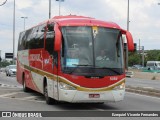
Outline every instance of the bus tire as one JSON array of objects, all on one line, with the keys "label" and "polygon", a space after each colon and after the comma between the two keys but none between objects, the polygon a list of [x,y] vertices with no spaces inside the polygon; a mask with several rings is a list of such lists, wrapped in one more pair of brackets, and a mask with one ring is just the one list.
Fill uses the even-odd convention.
[{"label": "bus tire", "polygon": [[53,104],[53,99],[48,96],[48,91],[47,84],[45,84],[44,87],[44,93],[45,99],[47,104],[49,105]]},{"label": "bus tire", "polygon": [[29,88],[26,86],[26,82],[24,74],[23,76],[23,91],[25,92],[29,92]]}]

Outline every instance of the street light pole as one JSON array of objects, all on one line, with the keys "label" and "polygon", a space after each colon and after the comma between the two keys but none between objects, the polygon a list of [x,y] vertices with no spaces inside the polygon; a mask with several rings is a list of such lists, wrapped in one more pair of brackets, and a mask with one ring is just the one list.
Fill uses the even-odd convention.
[{"label": "street light pole", "polygon": [[[127,14],[127,31],[129,31],[129,0],[128,1]],[[126,58],[126,70],[128,70],[128,46],[126,44],[126,56],[125,54]]]},{"label": "street light pole", "polygon": [[60,17],[60,9],[61,5],[60,4],[61,4],[61,0],[59,0],[59,15]]},{"label": "street light pole", "polygon": [[51,17],[51,0],[49,0],[49,20]]},{"label": "street light pole", "polygon": [[29,18],[27,17],[20,17],[24,19],[24,31],[25,29],[25,19]]},{"label": "street light pole", "polygon": [[61,14],[61,10],[60,12],[61,6],[61,2],[64,2],[64,0],[55,0],[59,2],[59,17]]},{"label": "street light pole", "polygon": [[129,0],[128,0],[128,4],[127,15],[127,31],[129,31],[129,21],[130,23],[129,18]]},{"label": "street light pole", "polygon": [[14,0],[14,4],[13,13],[13,65],[15,63],[14,59],[15,53],[15,0]]}]

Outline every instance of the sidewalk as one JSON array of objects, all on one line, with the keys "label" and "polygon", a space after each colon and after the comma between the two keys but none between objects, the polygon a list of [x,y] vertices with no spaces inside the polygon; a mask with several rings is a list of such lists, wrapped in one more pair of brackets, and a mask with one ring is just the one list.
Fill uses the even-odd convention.
[{"label": "sidewalk", "polygon": [[160,73],[156,73],[152,72],[154,73],[150,72],[143,72],[131,70],[129,70],[134,72],[134,77],[132,78],[137,78],[151,80],[160,80]]},{"label": "sidewalk", "polygon": [[131,92],[137,93],[139,94],[143,94],[147,95],[152,96],[160,97],[160,73],[154,73],[144,72],[134,71],[134,77],[130,78],[126,78],[126,91]]}]

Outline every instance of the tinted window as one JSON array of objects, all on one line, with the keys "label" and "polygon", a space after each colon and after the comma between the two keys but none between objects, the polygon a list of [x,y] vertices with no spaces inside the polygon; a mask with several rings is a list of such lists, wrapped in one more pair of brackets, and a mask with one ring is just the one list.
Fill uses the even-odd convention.
[{"label": "tinted window", "polygon": [[44,47],[44,36],[45,28],[45,24],[42,25],[34,28],[33,28],[30,39],[29,45],[29,49],[33,49],[42,48]]},{"label": "tinted window", "polygon": [[25,47],[24,45],[25,49],[27,49],[29,48],[29,43],[32,30],[33,29],[30,29],[26,31],[25,34]]},{"label": "tinted window", "polygon": [[30,38],[29,45],[29,49],[34,49],[35,47],[33,46],[35,46],[34,42],[35,44],[34,40],[35,41],[38,29],[38,27],[34,27],[33,29],[32,27],[32,32]]},{"label": "tinted window", "polygon": [[[54,26],[53,25],[48,27],[50,27],[50,30],[49,28],[46,34],[46,50],[51,54],[53,54],[54,46],[54,37],[55,35],[53,30]],[[52,28],[51,29],[51,27],[52,27]]]},{"label": "tinted window", "polygon": [[35,27],[20,33],[18,46],[18,50],[30,49],[34,49],[43,48],[44,46],[44,36],[45,28],[45,24],[43,24],[43,25]]},{"label": "tinted window", "polygon": [[18,50],[23,50],[24,48],[23,44],[21,43],[23,43],[22,38],[24,37],[24,33],[26,32],[21,32],[19,36],[18,46]]}]

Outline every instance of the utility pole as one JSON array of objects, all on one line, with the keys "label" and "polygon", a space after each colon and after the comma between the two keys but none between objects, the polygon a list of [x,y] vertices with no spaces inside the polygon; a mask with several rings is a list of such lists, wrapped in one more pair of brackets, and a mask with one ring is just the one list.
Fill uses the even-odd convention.
[{"label": "utility pole", "polygon": [[49,0],[49,20],[51,17],[51,0]]},{"label": "utility pole", "polygon": [[144,68],[144,46],[142,46],[142,65]]},{"label": "utility pole", "polygon": [[29,18],[27,17],[20,17],[24,19],[24,31],[25,29],[25,19]]},{"label": "utility pole", "polygon": [[13,11],[13,64],[15,64],[14,55],[15,57],[15,0],[14,0]]},{"label": "utility pole", "polygon": [[141,64],[141,49],[140,42],[140,38],[139,40],[139,55],[140,59],[139,64]]},{"label": "utility pole", "polygon": [[61,2],[64,2],[64,0],[55,0],[59,2],[59,17],[61,14]]},{"label": "utility pole", "polygon": [[[127,13],[127,31],[129,31],[129,0],[128,0],[128,4]],[[126,56],[125,54],[126,58],[126,68],[128,71],[128,45],[126,45]]]},{"label": "utility pole", "polygon": [[140,53],[140,38],[139,40],[139,55]]},{"label": "utility pole", "polygon": [[128,0],[128,4],[127,13],[127,31],[129,31],[129,24],[130,20],[129,19],[129,0]]},{"label": "utility pole", "polygon": [[0,52],[0,69],[1,67],[1,59],[2,61],[1,54],[1,49]]}]

